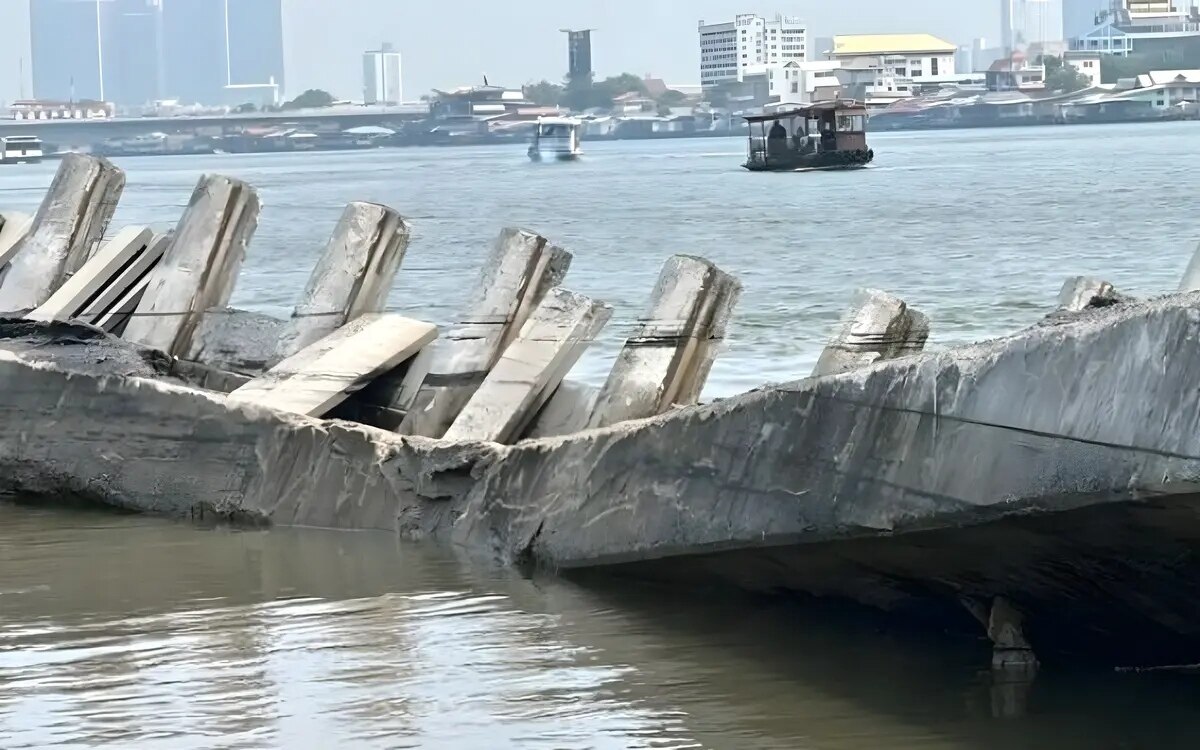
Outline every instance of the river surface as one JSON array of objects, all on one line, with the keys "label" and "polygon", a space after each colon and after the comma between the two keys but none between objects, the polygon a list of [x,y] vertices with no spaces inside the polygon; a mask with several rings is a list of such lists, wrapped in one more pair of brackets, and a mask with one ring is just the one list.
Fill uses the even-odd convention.
[{"label": "river surface", "polygon": [[[844,173],[766,174],[743,172],[744,143],[737,138],[590,143],[580,163],[531,164],[522,145],[322,153],[128,158],[115,160],[127,171],[128,185],[112,227],[139,222],[165,228],[176,222],[201,171],[213,171],[244,179],[259,189],[265,208],[233,301],[238,307],[286,315],[347,201],[372,200],[394,206],[412,221],[414,236],[390,302],[395,309],[442,324],[454,321],[491,239],[506,225],[521,225],[544,234],[576,254],[566,286],[613,304],[615,316],[574,377],[601,383],[621,342],[645,306],[661,264],[671,253],[701,254],[737,275],[745,285],[728,345],[710,378],[709,395],[730,395],[762,384],[807,376],[856,286],[872,286],[896,293],[931,317],[933,345],[960,343],[1014,332],[1051,310],[1066,275],[1099,275],[1131,294],[1155,294],[1174,288],[1200,236],[1194,210],[1195,176],[1200,170],[1200,123],[1022,128],[871,135],[877,159],[870,170]],[[56,164],[0,167],[0,207],[33,211],[42,197]]]},{"label": "river surface", "polygon": [[[1028,694],[989,683],[987,644],[903,636],[817,614],[797,603],[730,599],[614,584],[525,577],[381,534],[211,529],[147,518],[9,504],[0,498],[0,749],[14,748],[708,748],[936,750],[954,748],[1102,749],[1200,747],[1200,677],[1046,671]],[[704,254],[743,279],[746,288],[726,354],[713,373],[709,392],[717,396],[807,374],[854,287],[868,285],[899,293],[932,317],[935,346],[1009,333],[1049,312],[1065,275],[1096,274],[1139,296],[1173,288],[1200,234],[1193,207],[1200,124],[1183,123],[876,135],[874,168],[847,174],[753,175],[739,171],[740,140],[592,143],[580,164],[529,165],[520,146],[355,153],[121,159],[130,181],[113,228],[129,223],[174,224],[201,170],[239,176],[259,187],[265,206],[234,304],[285,315],[344,204],[354,198],[386,202],[406,213],[415,235],[391,302],[395,309],[443,323],[453,320],[491,237],[506,223],[534,228],[576,252],[568,286],[612,302],[616,318],[575,376],[598,382],[670,253]],[[33,211],[56,165],[0,167],[0,207]]]},{"label": "river surface", "polygon": [[945,645],[815,619],[794,603],[686,597],[625,584],[580,586],[560,579],[527,579],[505,570],[482,567],[422,545],[400,545],[388,534],[297,530],[241,531],[202,529],[158,519],[0,504],[0,748],[331,748],[562,749],[675,748],[861,750],[1195,748],[1200,740],[1200,679],[1143,675],[1043,675],[1018,713],[981,670],[989,656],[983,644]]}]

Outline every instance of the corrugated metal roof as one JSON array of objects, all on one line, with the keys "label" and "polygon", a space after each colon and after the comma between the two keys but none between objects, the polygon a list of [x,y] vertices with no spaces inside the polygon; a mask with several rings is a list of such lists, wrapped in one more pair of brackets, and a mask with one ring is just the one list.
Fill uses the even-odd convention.
[{"label": "corrugated metal roof", "polygon": [[838,55],[863,55],[896,54],[919,52],[953,53],[957,51],[956,45],[929,34],[889,34],[845,35],[835,36],[833,54]]}]

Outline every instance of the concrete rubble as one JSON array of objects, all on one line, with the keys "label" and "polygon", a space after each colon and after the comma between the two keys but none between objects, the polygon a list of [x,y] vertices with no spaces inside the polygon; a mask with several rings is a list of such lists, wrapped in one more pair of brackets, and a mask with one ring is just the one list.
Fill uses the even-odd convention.
[{"label": "concrete rubble", "polygon": [[1093,307],[1101,307],[1118,303],[1123,297],[1116,291],[1111,283],[1102,280],[1079,276],[1068,278],[1064,283],[1059,295],[1059,309],[1068,312],[1077,312]]},{"label": "concrete rubble", "polygon": [[[646,312],[602,390],[563,379],[612,310],[563,286],[570,255],[532,232],[506,229],[493,248],[467,312],[435,342],[432,324],[380,314],[407,239],[407,224],[389,209],[347,209],[382,231],[349,232],[343,225],[325,252],[353,258],[340,267],[326,256],[290,322],[226,309],[258,207],[252,190],[226,178],[204,178],[137,309],[187,314],[134,317],[120,339],[81,321],[48,314],[0,319],[0,489],[47,496],[71,494],[125,508],[183,516],[215,516],[248,522],[391,530],[409,538],[443,540],[503,561],[574,571],[590,568],[647,579],[839,598],[940,623],[965,621],[994,642],[996,668],[1036,670],[1041,653],[1090,649],[1135,661],[1200,657],[1200,423],[1200,292],[1093,305],[1107,291],[1091,283],[1068,282],[1062,312],[1010,337],[937,352],[922,352],[930,327],[924,316],[884,292],[860,291],[812,377],[700,406],[696,402],[738,297],[738,282],[703,259],[670,258]],[[308,309],[340,321],[294,338]],[[188,333],[180,318],[198,319]]]}]

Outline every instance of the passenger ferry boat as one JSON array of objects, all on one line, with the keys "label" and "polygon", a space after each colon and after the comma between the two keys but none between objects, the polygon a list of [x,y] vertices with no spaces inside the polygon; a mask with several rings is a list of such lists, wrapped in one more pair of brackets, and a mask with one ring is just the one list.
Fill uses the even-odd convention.
[{"label": "passenger ferry boat", "polygon": [[528,155],[533,161],[540,161],[544,159],[567,160],[577,159],[582,153],[580,145],[581,122],[572,118],[550,117],[543,117],[538,119],[533,142],[529,148]]},{"label": "passenger ferry boat", "polygon": [[32,163],[39,163],[43,157],[43,148],[41,140],[35,136],[9,136],[0,138],[0,164],[14,164],[23,162]]},{"label": "passenger ferry boat", "polygon": [[874,158],[873,150],[867,146],[866,135],[867,112],[864,106],[851,100],[836,100],[774,113],[745,117],[750,129],[748,158],[743,167],[751,171],[803,171],[853,169],[867,166]]}]

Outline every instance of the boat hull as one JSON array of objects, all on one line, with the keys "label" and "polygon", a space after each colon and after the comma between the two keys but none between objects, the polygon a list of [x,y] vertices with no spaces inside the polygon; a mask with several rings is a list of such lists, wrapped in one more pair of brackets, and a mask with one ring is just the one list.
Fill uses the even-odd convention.
[{"label": "boat hull", "polygon": [[749,171],[785,172],[832,171],[864,168],[873,161],[874,153],[872,149],[800,155],[788,153],[773,157],[765,161],[748,161],[741,166]]},{"label": "boat hull", "polygon": [[552,152],[546,153],[533,149],[529,151],[529,158],[534,162],[553,161],[572,161],[576,160],[581,156],[581,152]]}]

